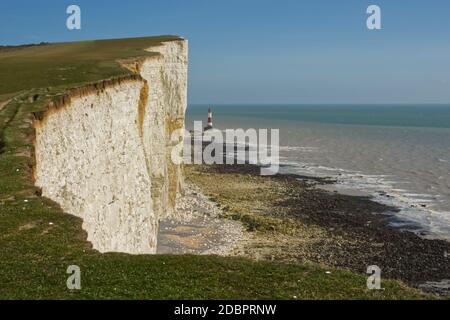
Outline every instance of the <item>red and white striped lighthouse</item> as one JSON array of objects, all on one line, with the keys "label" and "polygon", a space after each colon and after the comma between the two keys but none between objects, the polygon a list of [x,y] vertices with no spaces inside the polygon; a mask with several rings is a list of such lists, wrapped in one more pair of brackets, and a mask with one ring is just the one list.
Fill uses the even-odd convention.
[{"label": "red and white striped lighthouse", "polygon": [[211,107],[209,107],[208,112],[208,122],[206,128],[205,126],[205,130],[208,130],[213,128],[212,115],[212,111]]}]

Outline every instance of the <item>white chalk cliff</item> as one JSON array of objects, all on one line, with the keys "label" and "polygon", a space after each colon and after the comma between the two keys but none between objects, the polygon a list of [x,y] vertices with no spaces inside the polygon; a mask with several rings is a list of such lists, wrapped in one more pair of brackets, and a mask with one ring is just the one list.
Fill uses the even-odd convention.
[{"label": "white chalk cliff", "polygon": [[59,101],[52,102],[44,112],[35,118],[35,163],[34,172],[35,184],[42,189],[42,196],[50,198],[59,204],[64,211],[83,219],[83,227],[87,232],[89,240],[99,252],[122,252],[134,254],[155,253],[159,218],[172,215],[177,194],[180,190],[182,182],[180,167],[171,162],[172,147],[179,142],[169,140],[173,131],[184,128],[184,118],[187,102],[187,68],[188,64],[187,41],[179,40],[166,42],[160,46],[147,49],[158,54],[127,63],[127,67],[136,74],[72,90]]}]

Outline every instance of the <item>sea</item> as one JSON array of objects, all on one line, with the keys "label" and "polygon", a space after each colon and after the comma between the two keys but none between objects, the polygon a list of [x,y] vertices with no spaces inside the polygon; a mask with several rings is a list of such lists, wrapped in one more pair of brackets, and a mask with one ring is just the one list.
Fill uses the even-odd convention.
[{"label": "sea", "polygon": [[[450,240],[450,105],[269,105],[239,105],[212,105],[214,127],[219,130],[232,129],[278,129],[280,137],[280,173],[291,173],[306,176],[331,178],[337,182],[332,185],[323,187],[331,191],[354,195],[369,196],[375,201],[398,208],[399,212],[392,212],[395,217],[390,224],[396,227],[414,232],[425,238]],[[190,105],[187,110],[186,123],[187,129],[193,129],[195,121],[202,121],[206,126],[208,105]]]}]

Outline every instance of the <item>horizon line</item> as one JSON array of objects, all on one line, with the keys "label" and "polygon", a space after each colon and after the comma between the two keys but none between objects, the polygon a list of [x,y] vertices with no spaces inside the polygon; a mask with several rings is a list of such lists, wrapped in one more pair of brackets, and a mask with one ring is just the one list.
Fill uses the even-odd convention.
[{"label": "horizon line", "polygon": [[267,105],[265,106],[270,106],[275,104],[280,105],[290,106],[313,105],[321,106],[326,105],[331,105],[335,106],[342,105],[369,105],[373,106],[380,105],[378,106],[389,105],[435,105],[450,106],[450,102],[412,102],[414,103],[406,102],[396,102],[370,103],[364,102],[358,103],[360,102],[344,103],[341,102],[337,103],[320,103],[316,102],[310,103],[306,102],[292,103],[268,102],[259,103],[257,102],[249,102],[241,103],[237,102],[227,103],[214,102],[204,103],[188,102],[188,105],[210,106],[213,105],[241,105],[256,106],[254,105],[262,106]]}]

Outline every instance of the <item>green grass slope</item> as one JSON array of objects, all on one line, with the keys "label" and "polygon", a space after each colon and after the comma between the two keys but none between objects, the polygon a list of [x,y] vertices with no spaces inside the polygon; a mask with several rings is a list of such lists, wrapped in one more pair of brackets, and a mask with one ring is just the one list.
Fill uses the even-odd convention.
[{"label": "green grass slope", "polygon": [[[14,98],[0,109],[0,299],[200,299],[340,299],[404,299],[427,298],[418,292],[394,281],[383,281],[384,290],[370,292],[366,287],[366,276],[333,269],[331,274],[326,274],[324,268],[295,264],[283,264],[275,262],[257,262],[239,258],[227,258],[211,256],[134,256],[123,254],[101,254],[91,248],[82,229],[82,221],[63,212],[57,204],[39,196],[31,178],[32,144],[31,112],[40,110],[49,99],[64,92],[67,88],[129,73],[118,64],[116,60],[148,55],[143,49],[159,43],[176,39],[176,36],[96,41],[36,46],[12,49],[0,49],[0,102]],[[72,292],[66,288],[67,268],[70,264],[81,266],[82,278],[82,290]],[[35,102],[32,96],[38,97]]]},{"label": "green grass slope", "polygon": [[180,37],[170,36],[162,36],[158,37],[89,41],[42,45],[0,50],[0,96],[28,89],[61,86],[71,86],[88,82],[92,82],[129,73],[117,63],[117,59],[122,59],[150,55],[152,54],[143,50],[144,49],[159,44],[163,41],[176,40]]}]

